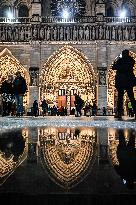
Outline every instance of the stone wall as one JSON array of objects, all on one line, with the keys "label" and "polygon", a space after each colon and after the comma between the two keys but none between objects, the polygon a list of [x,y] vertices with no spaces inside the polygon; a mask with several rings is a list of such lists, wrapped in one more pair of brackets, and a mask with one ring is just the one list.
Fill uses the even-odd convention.
[{"label": "stone wall", "polygon": [[[123,49],[128,49],[136,53],[136,43],[135,41],[131,42],[126,41],[122,42],[110,41],[99,41],[83,42],[85,41],[79,42],[66,42],[62,41],[56,42],[58,41],[51,42],[31,41],[33,42],[25,43],[17,43],[13,42],[7,43],[0,43],[0,52],[1,52],[6,48],[8,48],[12,53],[28,71],[29,73],[29,68],[32,67],[38,67],[39,69],[39,75],[41,70],[41,69],[48,58],[52,55],[60,48],[67,44],[69,44],[79,50],[87,57],[89,61],[92,65],[94,69],[94,71],[97,77],[98,86],[97,95],[98,101],[98,106],[101,107],[105,106],[106,108],[107,102],[107,82],[106,78],[107,72],[110,66],[116,57],[120,54]],[[35,91],[31,93],[30,94],[31,97],[29,105],[30,107],[32,104],[32,99],[35,99],[36,93],[37,91],[37,97],[39,96],[38,89],[34,88]],[[32,87],[30,90],[33,91]],[[34,92],[34,97],[33,95]]]}]

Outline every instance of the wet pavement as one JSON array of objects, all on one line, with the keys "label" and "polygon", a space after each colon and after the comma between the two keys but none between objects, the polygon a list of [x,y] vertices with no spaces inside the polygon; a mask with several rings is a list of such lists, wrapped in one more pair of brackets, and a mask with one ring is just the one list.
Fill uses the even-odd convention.
[{"label": "wet pavement", "polygon": [[21,118],[6,118],[0,118],[1,133],[0,136],[0,197],[12,196],[19,199],[19,198],[32,197],[33,200],[48,197],[55,200],[56,198],[60,196],[66,200],[65,204],[70,204],[70,199],[81,198],[81,201],[87,200],[88,204],[91,202],[96,202],[96,204],[103,204],[108,202],[115,204],[116,199],[121,198],[123,202],[128,200],[130,205],[134,201],[136,194],[136,145],[135,141],[136,135],[136,130],[135,121],[132,119],[129,120],[125,117],[123,121],[115,121],[113,117],[105,118],[101,117],[91,118],[58,117],[34,118],[29,118],[25,117]]}]

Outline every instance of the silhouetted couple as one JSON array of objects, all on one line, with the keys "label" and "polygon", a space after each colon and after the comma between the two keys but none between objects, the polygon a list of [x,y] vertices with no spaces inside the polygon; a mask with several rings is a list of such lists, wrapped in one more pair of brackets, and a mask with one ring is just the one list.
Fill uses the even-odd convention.
[{"label": "silhouetted couple", "polygon": [[118,92],[117,109],[117,113],[115,117],[120,118],[122,117],[123,111],[123,101],[124,91],[126,91],[131,102],[135,116],[136,119],[136,101],[134,97],[133,87],[136,86],[136,78],[133,71],[134,66],[135,62],[135,60],[130,56],[129,55],[129,50],[123,50],[122,53],[122,57],[120,58],[115,62],[114,63],[112,67],[113,70],[116,70],[115,82],[115,86]]},{"label": "silhouetted couple", "polygon": [[3,114],[1,115],[6,116],[10,115],[11,111],[11,107],[12,107],[14,101],[15,101],[16,107],[16,115],[18,116],[22,116],[23,114],[23,99],[24,95],[27,90],[27,86],[26,81],[21,75],[20,71],[18,71],[17,70],[15,79],[14,80],[12,75],[9,75],[7,79],[5,79],[2,83],[0,91],[2,95],[3,113]]}]

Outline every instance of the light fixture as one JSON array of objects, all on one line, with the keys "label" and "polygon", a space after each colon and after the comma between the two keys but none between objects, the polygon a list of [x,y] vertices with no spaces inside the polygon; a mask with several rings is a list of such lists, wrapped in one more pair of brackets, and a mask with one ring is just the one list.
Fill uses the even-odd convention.
[{"label": "light fixture", "polygon": [[7,17],[11,19],[13,18],[13,13],[11,11],[7,11],[6,14]]},{"label": "light fixture", "polygon": [[122,10],[120,13],[120,18],[125,18],[126,16],[126,10]]},{"label": "light fixture", "polygon": [[62,17],[65,18],[69,18],[69,11],[66,9],[64,9],[62,13]]}]

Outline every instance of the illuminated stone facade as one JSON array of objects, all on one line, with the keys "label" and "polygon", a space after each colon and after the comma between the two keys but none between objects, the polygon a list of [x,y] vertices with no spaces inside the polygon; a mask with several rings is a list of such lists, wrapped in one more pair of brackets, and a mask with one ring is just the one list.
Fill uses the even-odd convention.
[{"label": "illuminated stone facade", "polygon": [[[122,4],[124,1],[108,1],[108,4],[103,1],[86,0],[86,12],[85,16],[79,17],[71,17],[67,19],[60,17],[62,16],[52,17],[51,14],[50,1],[46,1],[47,5],[47,9],[44,7],[45,3],[39,1],[21,0],[19,1],[1,1],[0,8],[5,8],[6,4],[13,15],[12,18],[2,16],[0,19],[0,49],[1,55],[6,48],[15,60],[16,59],[24,69],[28,75],[29,93],[26,100],[27,108],[31,107],[34,99],[42,100],[44,97],[50,100],[50,105],[57,105],[59,93],[61,90],[65,90],[66,102],[66,106],[70,109],[70,92],[78,92],[84,100],[90,102],[96,101],[99,108],[106,107],[110,109],[114,108],[116,95],[114,84],[114,74],[110,69],[113,62],[123,49],[129,49],[134,57],[136,59],[136,5],[135,1],[125,1],[126,3]],[[123,8],[128,8],[127,13],[129,17],[121,18],[119,17],[119,13]],[[21,9],[24,5],[27,11],[21,17]],[[109,11],[113,10],[113,15],[109,18]],[[13,65],[15,71],[19,68],[15,65]],[[10,72],[8,66],[6,72]]]}]

